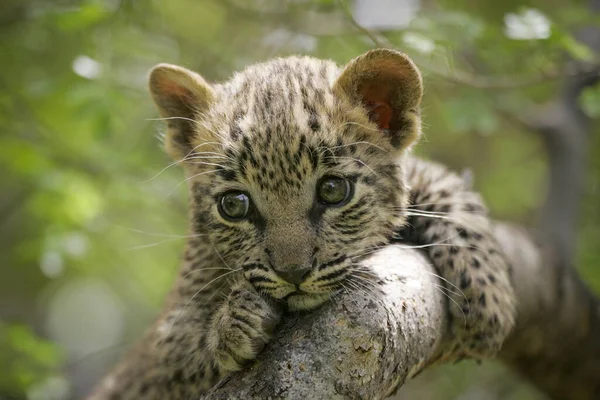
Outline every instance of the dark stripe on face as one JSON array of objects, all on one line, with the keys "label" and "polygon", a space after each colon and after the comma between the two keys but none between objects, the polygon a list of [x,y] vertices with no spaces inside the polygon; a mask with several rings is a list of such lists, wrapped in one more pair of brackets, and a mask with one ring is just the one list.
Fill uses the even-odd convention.
[{"label": "dark stripe on face", "polygon": [[319,282],[319,283],[318,287],[321,289],[326,289],[339,287],[340,285],[341,280],[334,280],[336,281],[331,281],[323,283]]},{"label": "dark stripe on face", "polygon": [[306,137],[305,135],[301,135],[300,139],[299,144],[295,158],[295,162],[299,162],[303,154],[306,150]]},{"label": "dark stripe on face", "polygon": [[344,255],[343,255],[339,257],[326,263],[319,265],[317,269],[319,271],[323,270],[330,267],[334,266],[343,262],[348,258]]},{"label": "dark stripe on face", "polygon": [[355,220],[361,217],[369,211],[363,208],[368,205],[368,197],[365,196],[361,198],[355,203],[350,207],[340,213],[339,218],[341,220],[351,219]]},{"label": "dark stripe on face", "polygon": [[317,170],[318,165],[320,160],[320,153],[315,150],[317,149],[311,148],[310,155],[311,164],[312,168],[313,171]]},{"label": "dark stripe on face", "polygon": [[267,277],[261,276],[252,276],[248,278],[248,280],[251,284],[264,283],[271,283],[275,284],[277,283],[273,280]]},{"label": "dark stripe on face", "polygon": [[196,234],[197,233],[204,231],[206,227],[209,223],[209,213],[202,210],[199,211],[194,214],[193,226],[193,230]]},{"label": "dark stripe on face", "polygon": [[197,196],[205,196],[209,194],[210,193],[210,189],[205,185],[201,184],[197,182],[193,182],[192,185],[192,193]]},{"label": "dark stripe on face", "polygon": [[312,207],[311,208],[308,212],[308,217],[313,226],[315,226],[319,225],[322,216],[326,209],[326,206],[317,201],[313,201]]},{"label": "dark stripe on face", "polygon": [[346,235],[354,235],[362,231],[363,231],[363,227],[361,226],[358,227],[353,229],[344,229],[342,228],[338,229],[338,232]]},{"label": "dark stripe on face", "polygon": [[236,180],[237,175],[235,171],[235,170],[223,167],[224,166],[219,166],[215,169],[217,169],[217,175],[226,181],[232,181]]},{"label": "dark stripe on face", "polygon": [[235,116],[231,126],[230,127],[230,136],[233,141],[237,141],[240,137],[242,135],[242,131],[240,125],[239,126],[240,121],[243,117],[242,111],[238,111]]},{"label": "dark stripe on face", "polygon": [[345,268],[340,270],[332,272],[324,276],[319,278],[316,282],[318,282],[330,280],[334,280],[347,274],[349,269]]},{"label": "dark stripe on face", "polygon": [[362,236],[357,236],[347,239],[339,239],[339,242],[345,245],[349,245],[351,244],[355,245],[356,243],[365,239],[365,236],[360,235]]},{"label": "dark stripe on face", "polygon": [[258,270],[266,272],[269,272],[269,269],[265,266],[262,264],[256,263],[252,263],[250,264],[246,264],[242,267],[245,272],[249,272],[253,270]]}]

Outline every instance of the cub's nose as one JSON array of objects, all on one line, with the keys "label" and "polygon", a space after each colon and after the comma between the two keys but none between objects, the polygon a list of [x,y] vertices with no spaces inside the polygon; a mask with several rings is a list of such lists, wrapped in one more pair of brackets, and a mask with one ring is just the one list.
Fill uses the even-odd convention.
[{"label": "cub's nose", "polygon": [[275,272],[282,278],[288,282],[297,285],[301,284],[306,276],[310,272],[310,267],[306,267],[301,265],[290,265],[285,270],[281,269],[274,268]]}]

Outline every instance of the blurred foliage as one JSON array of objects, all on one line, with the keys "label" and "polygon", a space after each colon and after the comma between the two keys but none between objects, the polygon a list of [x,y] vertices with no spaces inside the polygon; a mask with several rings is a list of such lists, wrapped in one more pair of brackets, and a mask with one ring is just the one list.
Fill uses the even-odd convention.
[{"label": "blurred foliage", "polygon": [[0,324],[0,348],[4,350],[3,355],[0,359],[0,369],[4,373],[0,377],[0,387],[8,387],[13,386],[20,391],[25,391],[38,382],[48,379],[55,371],[61,361],[60,352],[56,345],[33,335],[30,329],[26,326],[16,324],[12,325]]},{"label": "blurred foliage", "polygon": [[[156,137],[162,128],[145,88],[148,69],[160,61],[180,64],[201,72],[208,80],[222,80],[246,65],[275,56],[302,53],[344,62],[383,41],[409,53],[422,68],[426,80],[425,137],[416,152],[459,169],[468,168],[475,172],[475,187],[483,193],[496,217],[533,225],[543,198],[547,168],[545,152],[537,137],[509,118],[557,96],[565,55],[595,63],[598,57],[570,33],[579,27],[600,22],[582,1],[553,0],[486,2],[472,0],[417,1],[253,0],[84,0],[3,0],[0,9],[0,178],[2,193],[0,200],[0,317],[7,322],[0,326],[0,398],[54,398],[80,397],[152,320],[175,276],[186,232],[186,203],[181,171],[171,167]],[[600,212],[600,137],[593,134],[590,139],[586,194],[581,210],[577,266],[594,289],[600,290]],[[420,398],[455,399],[475,381],[498,376],[497,368],[466,367],[437,370],[427,375],[437,383],[420,386]],[[584,91],[579,102],[589,118],[600,116],[600,87]],[[535,398],[512,378],[506,378],[515,389],[506,398]],[[70,380],[67,395],[63,387],[49,378],[62,375]],[[375,34],[357,28],[357,23]]]}]

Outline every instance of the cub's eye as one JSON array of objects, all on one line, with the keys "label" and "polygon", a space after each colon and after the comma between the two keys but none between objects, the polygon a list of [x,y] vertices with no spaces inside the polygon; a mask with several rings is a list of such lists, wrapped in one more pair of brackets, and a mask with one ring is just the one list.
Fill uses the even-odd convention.
[{"label": "cub's eye", "polygon": [[320,180],[317,186],[317,194],[319,201],[325,204],[335,206],[340,206],[346,204],[352,196],[352,187],[350,182],[346,179],[334,176],[326,176]]},{"label": "cub's eye", "polygon": [[231,221],[237,221],[242,219],[247,216],[249,210],[250,202],[249,196],[241,192],[233,191],[225,193],[221,196],[218,205],[218,209],[222,217]]}]

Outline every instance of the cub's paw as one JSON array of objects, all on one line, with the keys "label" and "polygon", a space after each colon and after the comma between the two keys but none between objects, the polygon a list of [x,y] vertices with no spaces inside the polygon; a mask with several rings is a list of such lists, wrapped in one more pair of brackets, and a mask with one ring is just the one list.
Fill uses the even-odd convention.
[{"label": "cub's paw", "polygon": [[208,349],[212,354],[214,363],[222,372],[238,371],[244,365],[255,358],[271,338],[274,330],[280,319],[281,312],[272,304],[263,298],[249,285],[242,284],[233,287],[227,298],[216,311],[211,321],[207,337]]},{"label": "cub's paw", "polygon": [[493,238],[488,236],[485,241],[464,243],[444,249],[435,253],[438,270],[443,277],[447,287],[446,293],[451,301],[448,303],[451,319],[451,332],[456,345],[453,350],[455,359],[468,358],[483,359],[495,357],[514,327],[517,312],[514,292],[511,281],[511,266],[495,242]]}]

